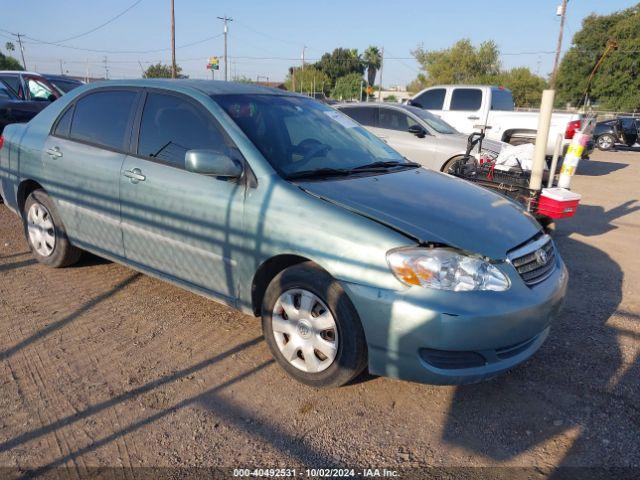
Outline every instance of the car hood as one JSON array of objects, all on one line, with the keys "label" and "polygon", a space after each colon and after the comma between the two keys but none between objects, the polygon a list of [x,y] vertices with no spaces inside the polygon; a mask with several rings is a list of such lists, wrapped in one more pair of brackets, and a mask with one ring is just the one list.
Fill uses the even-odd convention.
[{"label": "car hood", "polygon": [[536,220],[516,203],[496,193],[446,174],[419,168],[399,172],[372,176],[344,178],[316,181],[295,182],[306,192],[395,229],[423,243],[435,243],[444,244],[495,259],[503,259],[508,251],[532,238],[541,229]]}]

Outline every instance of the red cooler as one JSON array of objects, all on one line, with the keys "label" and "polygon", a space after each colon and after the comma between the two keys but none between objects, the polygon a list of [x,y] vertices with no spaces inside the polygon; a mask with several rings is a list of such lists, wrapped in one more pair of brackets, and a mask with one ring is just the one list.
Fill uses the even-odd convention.
[{"label": "red cooler", "polygon": [[548,188],[542,189],[538,205],[537,213],[554,219],[565,218],[573,216],[577,210],[581,195],[563,188],[555,187],[557,188]]}]

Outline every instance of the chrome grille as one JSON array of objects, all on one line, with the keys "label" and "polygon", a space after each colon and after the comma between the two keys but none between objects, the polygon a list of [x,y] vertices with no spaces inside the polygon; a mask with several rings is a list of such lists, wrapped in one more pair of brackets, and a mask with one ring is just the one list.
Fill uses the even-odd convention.
[{"label": "chrome grille", "polygon": [[541,235],[533,239],[525,245],[510,252],[508,256],[511,262],[527,285],[532,286],[543,281],[553,273],[556,265],[556,257],[555,248],[552,239],[547,235]]}]

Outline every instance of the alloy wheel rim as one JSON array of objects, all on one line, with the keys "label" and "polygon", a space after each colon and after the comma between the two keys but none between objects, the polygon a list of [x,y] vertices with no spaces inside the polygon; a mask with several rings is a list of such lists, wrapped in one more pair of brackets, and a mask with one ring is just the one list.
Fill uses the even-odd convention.
[{"label": "alloy wheel rim", "polygon": [[605,149],[610,148],[612,144],[612,143],[609,137],[605,136],[601,137],[599,137],[598,140],[599,146]]},{"label": "alloy wheel rim", "polygon": [[27,227],[29,239],[31,244],[38,254],[43,257],[49,257],[54,251],[56,242],[55,233],[55,229],[51,215],[44,205],[36,202],[29,209],[27,216]]},{"label": "alloy wheel rim", "polygon": [[291,289],[283,293],[276,302],[271,317],[272,329],[276,343],[281,354],[294,367],[302,371],[310,373],[316,373],[324,371],[334,362],[338,348],[338,335],[337,326],[332,313],[323,301],[313,293],[303,289]]}]

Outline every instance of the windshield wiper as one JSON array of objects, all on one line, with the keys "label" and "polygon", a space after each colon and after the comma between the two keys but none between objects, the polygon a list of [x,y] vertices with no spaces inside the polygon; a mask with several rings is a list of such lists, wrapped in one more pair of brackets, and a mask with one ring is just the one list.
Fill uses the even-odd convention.
[{"label": "windshield wiper", "polygon": [[404,162],[394,161],[378,161],[372,163],[355,167],[350,171],[362,172],[360,171],[379,170],[390,168],[401,167],[416,167],[421,165],[414,162],[408,161]]},{"label": "windshield wiper", "polygon": [[294,179],[311,178],[323,177],[336,176],[344,176],[348,175],[352,173],[352,169],[319,168],[321,169],[308,170],[304,170],[287,175],[286,178],[288,180]]}]

